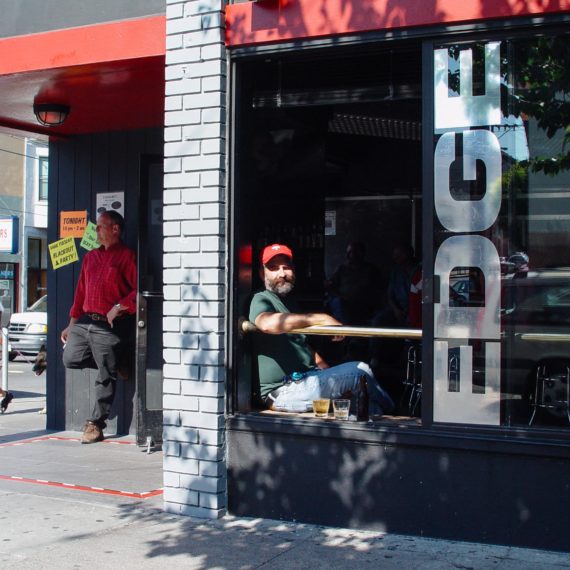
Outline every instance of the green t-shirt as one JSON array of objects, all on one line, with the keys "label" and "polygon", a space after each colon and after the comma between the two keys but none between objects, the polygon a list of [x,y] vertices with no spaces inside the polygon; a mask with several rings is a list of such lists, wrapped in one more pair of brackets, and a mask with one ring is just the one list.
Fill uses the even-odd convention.
[{"label": "green t-shirt", "polygon": [[[315,367],[313,354],[306,342],[306,335],[290,334],[282,334],[276,335],[257,332],[254,336],[254,349],[257,360],[260,385],[260,393],[263,398],[273,390],[282,385],[283,377],[294,372],[303,372]],[[266,290],[255,294],[250,305],[249,320],[254,323],[258,315],[265,312],[272,313],[299,313],[294,301],[290,299],[284,299],[272,292]]]}]

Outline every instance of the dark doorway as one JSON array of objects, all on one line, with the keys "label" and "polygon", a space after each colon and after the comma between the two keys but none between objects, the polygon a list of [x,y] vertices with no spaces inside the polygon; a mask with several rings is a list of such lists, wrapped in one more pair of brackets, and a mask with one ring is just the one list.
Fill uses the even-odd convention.
[{"label": "dark doorway", "polygon": [[163,285],[162,270],[163,204],[162,200],[163,158],[158,156],[144,156],[141,161],[141,185],[139,206],[138,275],[137,350],[136,364],[137,400],[137,444],[144,445],[149,443],[160,444],[162,440],[162,401],[163,389],[162,328]]}]

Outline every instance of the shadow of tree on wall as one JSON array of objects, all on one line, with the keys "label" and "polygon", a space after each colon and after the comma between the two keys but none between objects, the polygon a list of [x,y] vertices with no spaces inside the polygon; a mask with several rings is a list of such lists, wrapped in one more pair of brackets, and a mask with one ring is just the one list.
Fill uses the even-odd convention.
[{"label": "shadow of tree on wall", "polygon": [[[430,457],[419,451],[417,457],[425,455],[422,469],[407,460],[404,451],[394,446],[398,436],[389,436],[390,443],[362,442],[357,425],[349,435],[333,425],[307,420],[305,426],[270,417],[267,433],[230,433],[228,437],[229,488],[230,512],[240,515],[266,516],[319,524],[433,535],[426,523],[429,519],[431,501],[427,495],[433,489],[434,477],[441,480],[441,488],[445,489],[445,474],[433,466],[429,466]],[[395,511],[410,524],[397,526],[390,523]],[[417,513],[413,510],[412,505],[418,505]],[[319,433],[315,438],[315,426]]]},{"label": "shadow of tree on wall", "polygon": [[[276,420],[273,433],[248,433],[249,442],[229,440],[230,462],[229,487],[231,515],[217,521],[204,521],[156,511],[147,502],[125,503],[120,506],[119,519],[150,528],[142,545],[145,558],[188,556],[198,557],[202,567],[226,567],[237,568],[258,567],[280,556],[282,564],[292,555],[311,561],[318,551],[333,555],[341,568],[364,550],[370,554],[370,561],[390,556],[390,551],[397,548],[399,562],[405,560],[405,550],[415,548],[419,537],[448,538],[540,548],[553,548],[553,535],[558,535],[559,549],[566,550],[560,541],[564,529],[546,528],[537,533],[537,526],[548,511],[556,521],[568,499],[568,491],[561,491],[559,507],[544,501],[532,490],[552,480],[553,470],[561,468],[560,462],[540,472],[550,462],[544,462],[525,478],[520,475],[525,469],[525,457],[506,457],[497,464],[487,452],[446,449],[438,441],[438,449],[412,445],[398,434],[379,434],[377,442],[359,440],[355,434],[353,441],[339,441],[338,428],[324,426],[316,438],[307,425]],[[509,491],[496,483],[499,471],[503,481],[509,481]],[[320,525],[328,511],[327,527],[306,527],[311,523]],[[75,540],[92,536],[78,534],[71,538]],[[315,561],[317,568],[324,559],[317,557]]]},{"label": "shadow of tree on wall", "polygon": [[[485,18],[496,17],[506,17],[528,14],[528,0],[501,0],[481,0],[481,17]],[[543,11],[562,10],[561,0],[542,0],[541,5]]]},{"label": "shadow of tree on wall", "polygon": [[[229,513],[241,516],[255,516],[404,534],[543,548],[564,543],[563,533],[553,528],[546,533],[539,522],[563,515],[564,509],[546,503],[536,490],[554,480],[560,465],[547,470],[542,462],[530,462],[524,457],[473,449],[462,449],[459,440],[448,446],[448,437],[440,430],[437,439],[426,445],[429,438],[424,428],[399,426],[399,430],[355,428],[352,433],[342,432],[332,422],[315,430],[314,419],[304,423],[268,418],[266,425],[256,424],[250,432],[237,427],[228,433],[228,477]],[[564,502],[570,499],[570,491],[558,488],[556,492]],[[499,481],[509,481],[508,489]]]},{"label": "shadow of tree on wall", "polygon": [[[290,39],[349,32],[434,24],[445,21],[450,15],[445,9],[452,4],[441,0],[426,0],[422,2],[413,2],[401,0],[387,0],[385,3],[377,0],[269,0],[261,4],[254,4],[251,8],[251,22],[246,22],[247,18],[244,12],[235,13],[231,25],[232,41],[238,44],[246,44],[251,41],[250,32],[265,32],[265,41],[280,41]],[[467,6],[464,11],[458,6],[453,12],[460,21],[475,19],[500,18],[528,15],[530,10],[528,0],[479,0],[478,10],[472,10]],[[542,0],[541,5],[541,13],[562,10],[566,8],[561,0]],[[328,38],[333,43],[339,40],[339,35]]]},{"label": "shadow of tree on wall", "polygon": [[[252,5],[251,20],[251,31],[246,24],[246,17],[243,13],[235,15],[231,26],[233,39],[238,45],[250,41],[249,32],[266,31],[266,41],[278,41],[290,38],[302,38],[312,35],[343,33],[347,31],[381,29],[389,27],[404,27],[417,21],[418,9],[431,20],[445,18],[445,13],[438,5],[438,0],[426,0],[410,8],[410,3],[399,0],[389,0],[383,9],[378,7],[380,3],[375,0],[340,0],[333,2],[329,0],[312,0],[304,3],[302,8],[299,7],[300,2],[291,0],[274,0],[263,5]],[[338,37],[333,36],[331,42],[338,41]]]},{"label": "shadow of tree on wall", "polygon": [[[403,2],[400,0],[388,0],[384,11],[380,10],[376,7],[379,3],[374,0],[341,0],[342,12],[350,14],[348,25],[349,29],[366,29],[375,28],[380,29],[388,27],[404,27],[410,24],[416,18],[411,18],[411,10],[416,14],[420,9],[422,14],[432,19],[441,19],[445,16],[445,12],[438,7],[438,0],[426,0],[420,3],[416,3],[413,8],[410,8],[410,2]],[[322,0],[323,6],[327,4],[326,0]]]}]

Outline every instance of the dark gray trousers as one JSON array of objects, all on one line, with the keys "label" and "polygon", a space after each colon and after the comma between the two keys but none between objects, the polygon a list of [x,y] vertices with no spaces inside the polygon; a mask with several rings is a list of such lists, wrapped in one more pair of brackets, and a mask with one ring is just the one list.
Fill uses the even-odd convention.
[{"label": "dark gray trousers", "polygon": [[66,345],[63,354],[63,363],[65,367],[73,369],[96,368],[98,372],[95,384],[95,402],[90,420],[105,428],[105,421],[109,416],[115,395],[117,375],[117,370],[120,359],[122,345],[120,331],[110,327],[107,323],[83,318],[70,328]]}]

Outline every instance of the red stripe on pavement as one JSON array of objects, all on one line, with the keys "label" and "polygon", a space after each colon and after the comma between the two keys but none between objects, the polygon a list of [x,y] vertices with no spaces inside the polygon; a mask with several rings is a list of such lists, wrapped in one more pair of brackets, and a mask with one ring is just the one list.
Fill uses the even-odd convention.
[{"label": "red stripe on pavement", "polygon": [[163,489],[158,489],[146,492],[139,493],[107,489],[73,484],[26,478],[24,477],[0,475],[0,480],[4,480],[49,486],[81,491],[97,493],[109,495],[120,496],[128,498],[141,499],[145,499],[163,494]]},{"label": "red stripe on pavement", "polygon": [[[5,443],[0,443],[0,447],[4,447],[21,445],[43,441],[55,440],[58,441],[80,441],[80,438],[57,436],[44,436],[37,438],[33,438],[22,441],[11,442]],[[121,441],[109,440],[108,439],[98,443],[121,445],[136,445],[136,442],[125,441]]]}]

